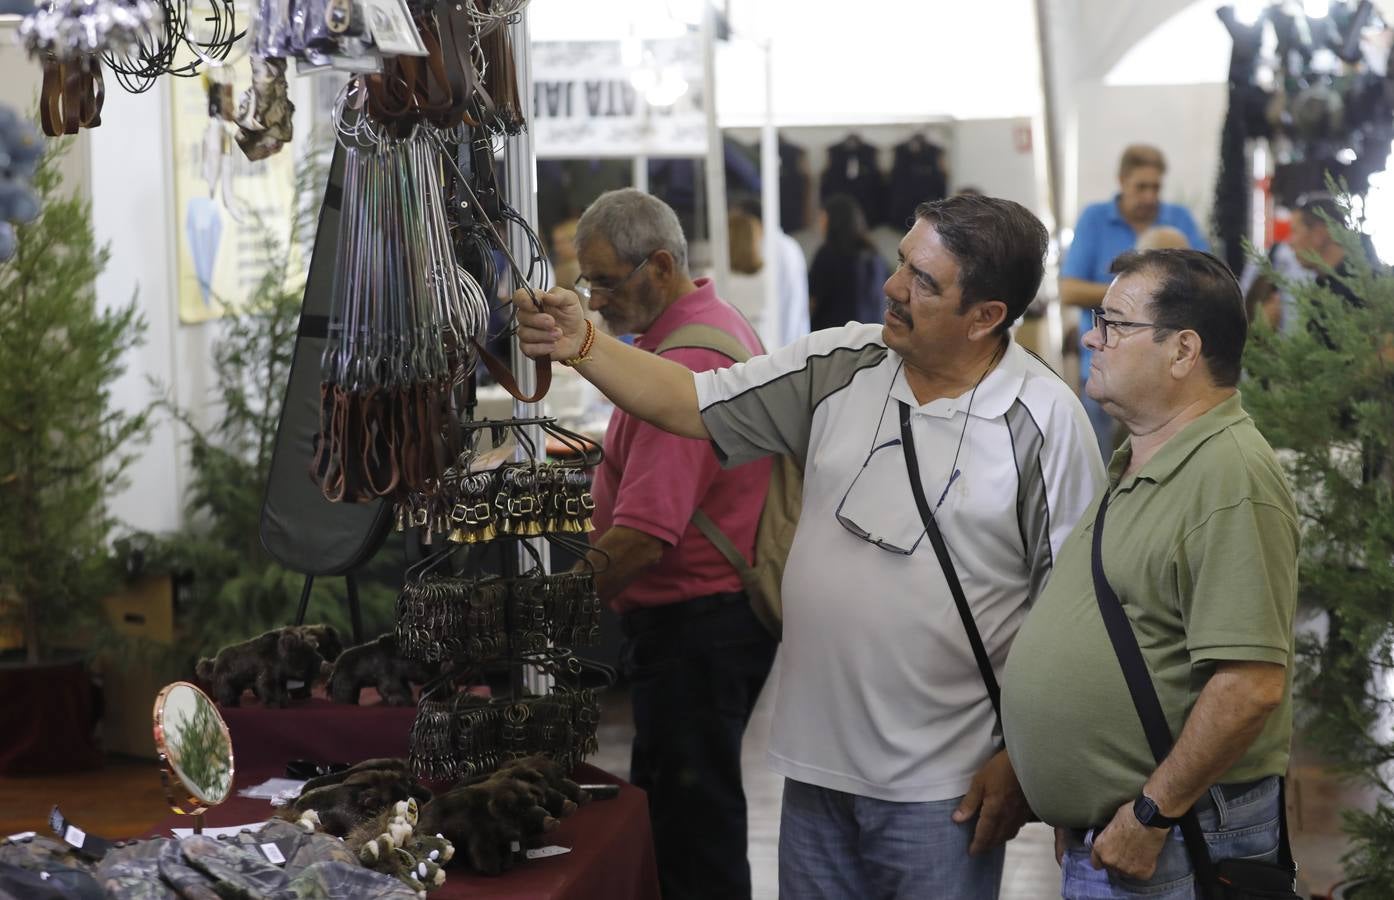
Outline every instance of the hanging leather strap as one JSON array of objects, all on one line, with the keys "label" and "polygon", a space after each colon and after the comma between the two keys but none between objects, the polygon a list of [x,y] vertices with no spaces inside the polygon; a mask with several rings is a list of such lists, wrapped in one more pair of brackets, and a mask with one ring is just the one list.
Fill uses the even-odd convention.
[{"label": "hanging leather strap", "polygon": [[[1092,541],[1091,566],[1097,604],[1155,761],[1159,766],[1172,749],[1174,740],[1141,650],[1124,607],[1105,575],[1102,554],[1102,537],[1109,496],[1105,491],[1096,514]],[[1178,821],[1193,866],[1198,887],[1205,897],[1217,897],[1221,882],[1208,850],[1195,808],[1191,807]],[[1279,864],[1288,872],[1295,872],[1286,819],[1284,779],[1279,778]]]},{"label": "hanging leather strap", "polygon": [[46,56],[43,63],[43,76],[40,100],[40,112],[41,126],[45,136],[58,137],[64,134],[63,103],[64,65],[53,56]]},{"label": "hanging leather strap", "polygon": [[521,402],[528,403],[537,402],[544,398],[550,387],[552,377],[551,358],[541,358],[534,360],[536,385],[534,394],[530,396],[523,395],[514,376],[507,366],[476,340],[472,338],[471,342],[488,370],[494,378],[508,393]]},{"label": "hanging leather strap", "polygon": [[938,527],[922,486],[918,458],[915,450],[910,407],[903,401],[898,401],[902,447],[913,496],[952,595],[997,719],[997,732],[1001,733],[1000,691],[990,659],[985,648],[943,537]]},{"label": "hanging leather strap", "polygon": [[81,57],[64,62],[49,54],[44,60],[40,100],[40,124],[46,136],[76,135],[80,129],[98,127],[101,123],[100,118],[105,92],[100,60],[96,57]]}]

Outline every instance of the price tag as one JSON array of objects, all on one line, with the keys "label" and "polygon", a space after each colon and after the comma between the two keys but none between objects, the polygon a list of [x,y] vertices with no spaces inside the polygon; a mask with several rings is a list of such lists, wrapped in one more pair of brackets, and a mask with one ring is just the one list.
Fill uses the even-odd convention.
[{"label": "price tag", "polygon": [[26,831],[7,836],[6,840],[12,843],[18,843],[31,840],[37,836],[35,831]]},{"label": "price tag", "polygon": [[562,855],[571,852],[571,848],[551,845],[540,848],[530,849],[526,852],[526,858],[530,860],[539,859]]},{"label": "price tag", "polygon": [[86,841],[86,833],[74,825],[68,825],[64,832],[63,837],[65,841],[75,848],[81,849]]},{"label": "price tag", "polygon": [[521,849],[521,845],[519,841],[514,840],[510,842],[510,852],[514,853],[518,853]]},{"label": "price tag", "polygon": [[262,852],[268,860],[277,865],[283,865],[287,860],[278,846],[273,843],[265,843],[259,845]]}]

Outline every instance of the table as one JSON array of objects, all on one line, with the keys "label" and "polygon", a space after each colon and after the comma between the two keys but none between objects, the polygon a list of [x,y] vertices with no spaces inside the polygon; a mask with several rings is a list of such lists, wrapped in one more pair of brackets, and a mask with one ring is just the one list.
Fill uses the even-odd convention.
[{"label": "table", "polygon": [[[535,839],[534,844],[568,847],[571,853],[520,863],[514,870],[495,877],[477,875],[457,867],[448,868],[446,885],[428,895],[433,900],[484,898],[511,900],[658,900],[660,893],[645,793],[620,779],[583,763],[572,777],[582,783],[619,783],[617,798],[590,802],[562,821],[557,830]],[[205,825],[211,827],[261,822],[274,812],[266,801],[237,797],[235,791],[283,774],[286,760],[300,758],[351,763],[378,756],[405,757],[408,735],[416,710],[410,707],[344,706],[317,697],[285,709],[265,709],[255,705],[222,709],[234,744],[235,774],[234,794],[228,802],[205,814]],[[170,815],[149,836],[168,836],[171,827],[190,827],[190,818]]]}]

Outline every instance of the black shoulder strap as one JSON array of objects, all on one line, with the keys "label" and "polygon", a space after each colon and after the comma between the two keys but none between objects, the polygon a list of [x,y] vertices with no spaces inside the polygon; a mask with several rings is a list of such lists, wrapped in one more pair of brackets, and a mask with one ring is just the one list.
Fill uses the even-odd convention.
[{"label": "black shoulder strap", "polygon": [[[1096,514],[1092,543],[1091,564],[1096,600],[1154,759],[1159,766],[1172,749],[1174,741],[1145,661],[1130,622],[1120,600],[1108,581],[1103,569],[1102,537],[1109,496],[1105,491]],[[1219,882],[1195,811],[1192,807],[1181,817],[1179,825],[1201,889],[1207,896],[1214,892]],[[1279,780],[1279,821],[1280,825],[1279,862],[1287,871],[1295,871],[1287,827],[1284,779]]]},{"label": "black shoulder strap", "polygon": [[942,535],[937,525],[923,490],[910,420],[910,407],[903,401],[899,401],[901,437],[912,492],[927,532],[953,597],[997,719],[999,734],[1001,730],[1000,691],[990,661]]}]

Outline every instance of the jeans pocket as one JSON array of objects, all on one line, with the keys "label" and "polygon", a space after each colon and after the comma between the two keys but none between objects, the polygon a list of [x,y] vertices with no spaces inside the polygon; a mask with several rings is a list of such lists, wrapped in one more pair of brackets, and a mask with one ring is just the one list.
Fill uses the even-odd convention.
[{"label": "jeans pocket", "polygon": [[1279,842],[1279,820],[1275,817],[1268,821],[1233,830],[1205,834],[1206,840],[1212,860],[1217,861],[1224,859],[1242,859],[1276,861]]}]

